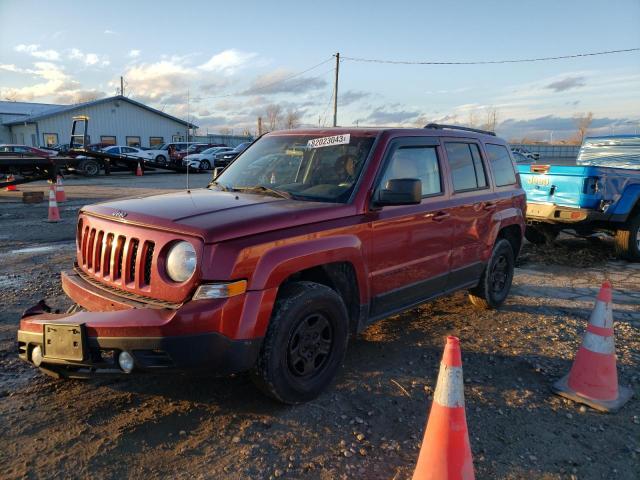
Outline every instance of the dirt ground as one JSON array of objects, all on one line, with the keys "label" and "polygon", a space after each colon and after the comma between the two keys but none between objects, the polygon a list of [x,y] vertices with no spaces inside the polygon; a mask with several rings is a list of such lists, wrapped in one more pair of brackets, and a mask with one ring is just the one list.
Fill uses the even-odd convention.
[{"label": "dirt ground", "polygon": [[[467,417],[476,473],[478,479],[640,479],[640,265],[613,259],[610,241],[563,237],[552,247],[540,248],[525,244],[508,303],[498,312],[483,312],[473,309],[462,292],[373,325],[350,344],[345,363],[334,385],[314,402],[294,407],[280,405],[258,394],[245,374],[222,379],[196,375],[99,377],[88,381],[53,380],[17,358],[16,333],[20,312],[43,298],[62,309],[69,304],[59,286],[58,272],[73,263],[75,217],[79,206],[104,198],[151,193],[157,189],[180,188],[186,183],[182,175],[149,175],[141,178],[122,176],[94,181],[70,180],[65,183],[69,201],[62,205],[63,223],[46,224],[46,205],[22,205],[18,194],[0,193],[0,478],[203,478],[226,479],[300,478],[323,479],[409,479],[417,459],[446,335],[459,335],[462,344]],[[568,372],[601,280],[610,278],[614,287],[614,311],[620,383],[631,386],[635,396],[618,414],[600,414],[551,394],[550,384]],[[193,175],[192,185],[205,185],[207,178]],[[29,185],[21,190],[45,190],[45,185]]]}]

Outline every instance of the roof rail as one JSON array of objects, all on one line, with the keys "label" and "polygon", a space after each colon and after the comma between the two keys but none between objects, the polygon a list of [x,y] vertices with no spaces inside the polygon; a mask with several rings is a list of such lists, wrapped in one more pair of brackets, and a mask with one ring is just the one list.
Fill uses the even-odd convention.
[{"label": "roof rail", "polygon": [[424,126],[425,129],[450,129],[466,131],[484,134],[494,136],[496,136],[495,132],[489,131],[473,128],[454,125],[448,125],[442,124],[430,123]]}]

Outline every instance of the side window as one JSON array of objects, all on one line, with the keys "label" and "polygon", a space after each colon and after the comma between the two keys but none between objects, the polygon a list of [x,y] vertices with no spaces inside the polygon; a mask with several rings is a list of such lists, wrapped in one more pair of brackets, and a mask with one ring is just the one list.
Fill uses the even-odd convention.
[{"label": "side window", "polygon": [[485,144],[486,151],[490,162],[495,180],[496,186],[503,186],[515,184],[516,180],[513,163],[506,147],[502,145],[490,144]]},{"label": "side window", "polygon": [[484,188],[487,186],[486,172],[482,163],[479,150],[477,144],[461,143],[446,143],[445,145],[453,182],[454,190],[458,192],[463,191]]},{"label": "side window", "polygon": [[436,147],[432,146],[425,147],[421,146],[414,147],[401,147],[395,150],[387,166],[380,185],[384,188],[388,180],[392,179],[409,178],[416,178],[422,181],[422,195],[425,196],[442,193],[441,179]]}]

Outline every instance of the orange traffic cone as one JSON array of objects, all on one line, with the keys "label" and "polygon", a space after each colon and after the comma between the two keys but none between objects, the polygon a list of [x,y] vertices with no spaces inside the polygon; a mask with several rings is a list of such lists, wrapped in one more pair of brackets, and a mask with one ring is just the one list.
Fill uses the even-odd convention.
[{"label": "orange traffic cone", "polygon": [[56,201],[59,202],[65,202],[66,200],[66,195],[65,193],[61,175],[57,175],[56,188]]},{"label": "orange traffic cone", "polygon": [[[16,185],[10,185],[5,188],[6,191],[18,191]],[[15,177],[11,174],[7,177],[7,181],[10,182],[11,182],[15,181]]]},{"label": "orange traffic cone", "polygon": [[438,377],[434,398],[417,464],[412,480],[458,480],[474,479],[474,471],[466,420],[464,401],[464,389],[460,346],[458,337],[448,336]]},{"label": "orange traffic cone", "polygon": [[56,198],[56,185],[52,182],[50,186],[49,196],[49,200],[48,217],[47,222],[58,222],[61,220],[57,203]]},{"label": "orange traffic cone", "polygon": [[143,176],[143,173],[140,162],[138,162],[136,172],[136,176]]},{"label": "orange traffic cone", "polygon": [[569,374],[558,381],[553,385],[554,392],[562,396],[604,412],[613,412],[622,407],[632,395],[631,389],[618,385],[612,310],[612,288],[609,281],[605,281],[601,287],[593,310],[589,319],[589,323]]}]

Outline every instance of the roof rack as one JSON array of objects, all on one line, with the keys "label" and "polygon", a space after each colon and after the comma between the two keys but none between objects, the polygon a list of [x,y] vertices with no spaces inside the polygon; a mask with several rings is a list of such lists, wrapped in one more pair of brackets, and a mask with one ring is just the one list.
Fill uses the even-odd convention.
[{"label": "roof rack", "polygon": [[430,123],[424,126],[425,129],[450,129],[466,131],[495,136],[496,136],[495,132],[489,131],[473,128],[454,125],[448,125],[442,124]]}]

